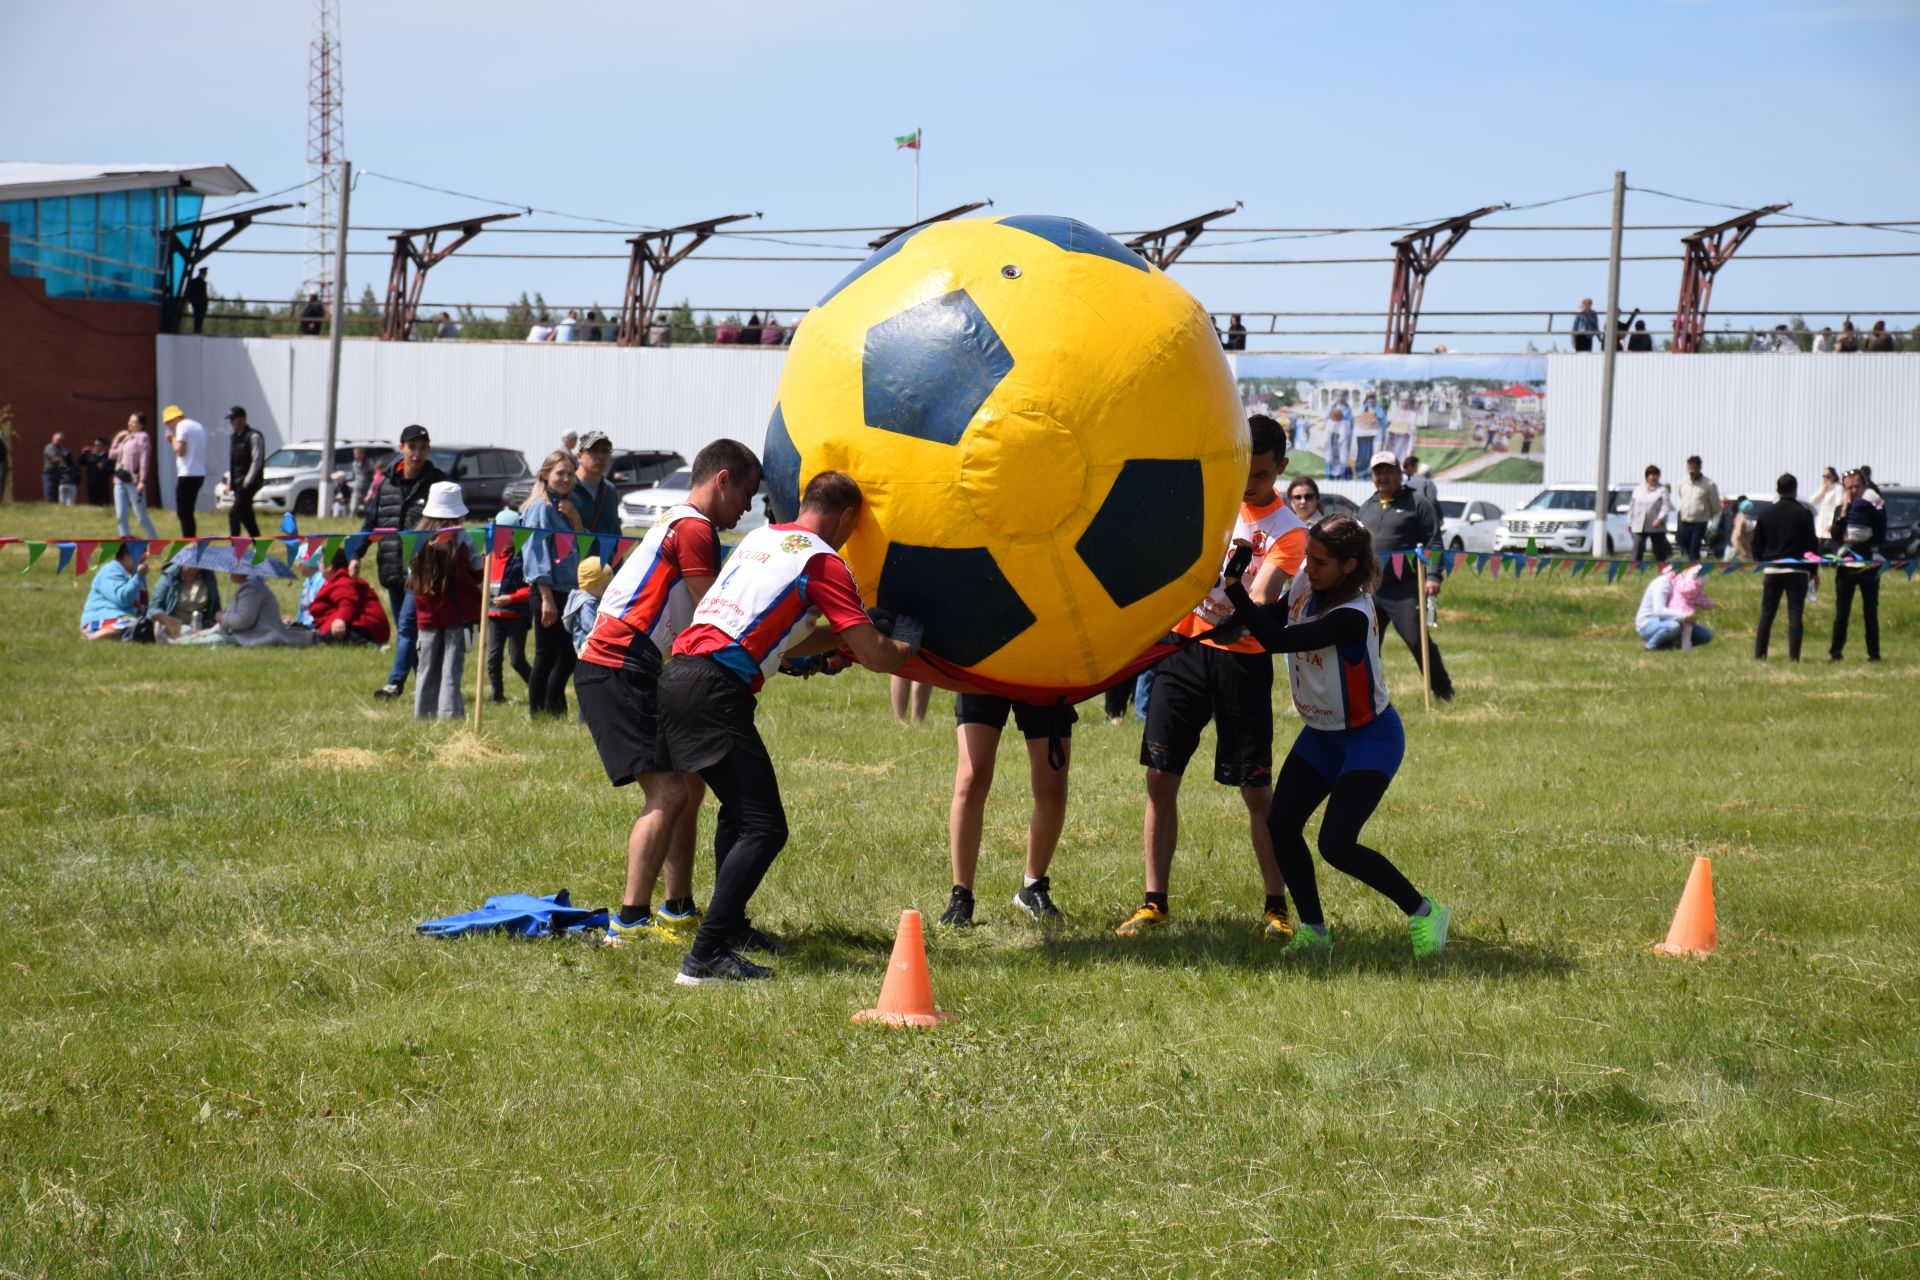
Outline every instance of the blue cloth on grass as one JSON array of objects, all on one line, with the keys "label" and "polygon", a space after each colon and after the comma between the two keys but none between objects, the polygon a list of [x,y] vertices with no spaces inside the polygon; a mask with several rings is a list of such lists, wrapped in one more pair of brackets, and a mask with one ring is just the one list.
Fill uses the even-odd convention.
[{"label": "blue cloth on grass", "polygon": [[417,927],[421,934],[436,937],[454,937],[472,933],[503,931],[528,939],[607,926],[608,916],[605,908],[590,909],[572,907],[567,890],[563,889],[549,898],[523,894],[506,894],[489,897],[481,909],[420,923]]}]

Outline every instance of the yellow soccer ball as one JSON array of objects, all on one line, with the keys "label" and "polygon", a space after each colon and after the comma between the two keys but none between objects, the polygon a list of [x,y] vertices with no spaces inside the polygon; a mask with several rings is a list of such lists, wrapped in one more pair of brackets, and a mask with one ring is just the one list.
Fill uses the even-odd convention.
[{"label": "yellow soccer ball", "polygon": [[792,344],[764,448],[771,513],[789,521],[807,479],[824,469],[848,471],[863,488],[864,510],[845,552],[868,602],[925,623],[924,650],[950,682],[1040,691],[1101,687],[1167,631],[1216,581],[1246,477],[1249,439],[1234,379],[1206,311],[1180,285],[1104,233],[1064,216],[1013,216],[932,224],[889,242],[838,284],[801,322]]}]

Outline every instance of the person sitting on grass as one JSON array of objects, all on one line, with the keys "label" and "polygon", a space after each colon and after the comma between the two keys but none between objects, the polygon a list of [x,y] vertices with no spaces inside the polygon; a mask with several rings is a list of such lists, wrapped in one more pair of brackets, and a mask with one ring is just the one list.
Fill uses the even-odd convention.
[{"label": "person sitting on grass", "polygon": [[[150,562],[146,558],[135,559],[135,544],[123,542],[117,548],[114,557],[96,569],[80,620],[80,633],[88,640],[120,637],[131,632],[148,610],[148,594],[146,577]],[[178,624],[164,616],[154,621],[170,638],[178,634]]]},{"label": "person sitting on grass", "polygon": [[1635,628],[1647,651],[1680,647],[1683,630],[1691,625],[1690,649],[1710,643],[1714,635],[1709,628],[1693,620],[1694,610],[1673,600],[1677,581],[1670,565],[1650,581],[1642,596],[1635,618]]},{"label": "person sitting on grass", "polygon": [[161,625],[161,617],[172,619],[171,634],[208,628],[222,608],[222,601],[216,573],[185,564],[178,558],[163,568],[154,585],[147,615]]},{"label": "person sitting on grass", "polygon": [[235,592],[226,609],[215,615],[213,628],[186,638],[191,643],[234,645],[245,647],[289,646],[302,647],[312,643],[312,634],[304,629],[286,627],[282,617],[279,601],[261,576],[254,573],[253,566],[240,562],[229,574]]},{"label": "person sitting on grass", "polygon": [[1445,947],[1452,910],[1421,893],[1384,855],[1358,842],[1362,830],[1383,799],[1405,753],[1405,730],[1387,694],[1379,648],[1381,624],[1370,593],[1381,571],[1369,531],[1352,517],[1332,517],[1311,529],[1302,571],[1294,577],[1282,602],[1257,605],[1241,580],[1253,551],[1243,542],[1224,573],[1224,588],[1234,614],[1269,652],[1286,653],[1294,706],[1305,723],[1276,777],[1268,820],[1275,858],[1293,896],[1300,925],[1282,954],[1326,956],[1333,944],[1322,910],[1313,863],[1303,828],[1323,800],[1327,803],[1317,839],[1324,860],[1392,900],[1407,917],[1415,959],[1437,956]]},{"label": "person sitting on grass", "polygon": [[314,596],[310,608],[314,636],[317,642],[384,645],[390,637],[390,626],[378,594],[370,584],[352,574],[345,551],[336,551],[325,574],[325,581]]}]

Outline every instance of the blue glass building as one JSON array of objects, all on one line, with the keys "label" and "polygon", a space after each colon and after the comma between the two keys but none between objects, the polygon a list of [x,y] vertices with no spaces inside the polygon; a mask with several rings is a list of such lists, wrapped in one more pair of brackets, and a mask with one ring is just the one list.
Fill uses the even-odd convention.
[{"label": "blue glass building", "polygon": [[184,263],[166,251],[165,229],[199,219],[205,199],[253,192],[254,188],[229,166],[91,165],[0,162],[0,222],[9,225],[8,269],[12,275],[43,278],[48,296],[160,303],[169,277],[174,290],[180,288]]}]

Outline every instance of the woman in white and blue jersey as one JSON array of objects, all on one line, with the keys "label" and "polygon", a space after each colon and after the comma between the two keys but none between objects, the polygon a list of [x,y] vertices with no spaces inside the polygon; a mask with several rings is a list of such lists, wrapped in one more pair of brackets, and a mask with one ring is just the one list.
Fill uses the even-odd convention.
[{"label": "woman in white and blue jersey", "polygon": [[1369,530],[1350,517],[1332,517],[1311,528],[1303,565],[1283,599],[1265,607],[1253,603],[1240,579],[1247,560],[1238,553],[1227,567],[1224,587],[1239,622],[1270,652],[1287,654],[1292,700],[1305,723],[1275,779],[1268,823],[1277,862],[1294,899],[1300,925],[1287,952],[1325,955],[1331,948],[1303,826],[1324,800],[1325,804],[1318,849],[1327,862],[1391,899],[1407,915],[1415,957],[1436,956],[1445,944],[1451,909],[1426,897],[1382,854],[1360,843],[1361,832],[1386,793],[1405,753],[1404,730],[1386,692],[1379,651],[1380,623],[1370,592],[1380,573]]}]

